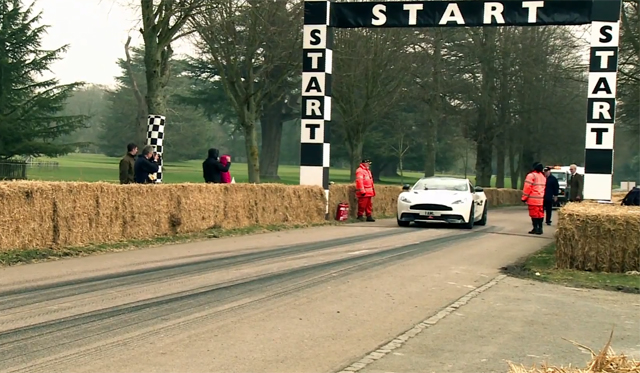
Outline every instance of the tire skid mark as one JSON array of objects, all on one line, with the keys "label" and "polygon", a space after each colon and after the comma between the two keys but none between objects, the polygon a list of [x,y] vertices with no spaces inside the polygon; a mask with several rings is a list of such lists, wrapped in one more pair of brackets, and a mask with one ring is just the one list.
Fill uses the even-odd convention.
[{"label": "tire skid mark", "polygon": [[389,232],[380,232],[372,234],[366,234],[342,238],[282,247],[268,250],[253,252],[230,256],[218,257],[199,261],[149,268],[56,283],[14,290],[6,292],[0,292],[0,311],[5,311],[24,306],[62,298],[66,296],[95,292],[130,284],[142,285],[162,280],[169,281],[211,271],[215,269],[224,269],[243,264],[250,264],[265,260],[275,259],[298,253],[312,252],[326,250],[339,246],[378,239],[384,237],[412,233],[417,231],[399,228]]},{"label": "tire skid mark", "polygon": [[[0,367],[6,363],[44,359],[56,350],[68,351],[73,344],[88,345],[90,339],[98,339],[97,343],[108,334],[122,334],[127,327],[139,330],[146,323],[151,330],[128,339],[129,343],[180,327],[187,323],[200,322],[250,305],[288,295],[294,292],[335,279],[337,275],[346,275],[418,256],[444,248],[453,243],[474,238],[483,233],[480,229],[471,233],[453,235],[431,239],[422,242],[388,250],[349,257],[337,260],[242,280],[224,285],[208,286],[163,297],[150,301],[137,302],[113,308],[39,324],[6,332],[0,334],[0,363]],[[207,311],[215,300],[217,308],[224,307],[225,301],[229,303],[236,299],[248,298],[253,294],[261,294],[268,290],[275,292],[230,308]],[[109,345],[102,344],[98,347],[75,353],[61,359],[77,359],[99,351],[104,352]],[[159,319],[171,320],[173,318],[174,325],[162,327],[157,325]],[[200,311],[206,314],[188,321],[180,320]],[[113,343],[112,349],[122,347],[126,340],[119,340]]]}]

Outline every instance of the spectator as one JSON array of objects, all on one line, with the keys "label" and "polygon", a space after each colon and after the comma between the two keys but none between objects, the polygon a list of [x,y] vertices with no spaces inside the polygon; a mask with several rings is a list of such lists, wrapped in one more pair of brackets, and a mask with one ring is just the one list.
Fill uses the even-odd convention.
[{"label": "spectator", "polygon": [[551,218],[554,204],[557,202],[559,191],[559,183],[556,177],[552,175],[549,167],[544,168],[544,174],[546,178],[546,182],[544,198],[544,203],[546,222],[547,225],[550,226],[552,222]]},{"label": "spectator", "polygon": [[[224,183],[230,183],[232,182],[232,178],[229,171],[222,171],[221,174],[221,182]],[[225,154],[220,157],[220,162],[223,166],[227,166],[229,164],[230,160],[230,156]]]},{"label": "spectator", "polygon": [[230,157],[227,160],[227,164],[225,165],[222,164],[219,159],[219,153],[218,149],[212,148],[208,150],[208,158],[204,161],[202,165],[203,171],[203,176],[206,183],[222,183],[222,177],[221,173],[228,171],[231,165]]},{"label": "spectator", "polygon": [[119,167],[119,174],[120,184],[130,184],[135,182],[134,175],[135,177],[134,169],[135,161],[136,161],[135,157],[139,148],[133,143],[129,143],[127,146],[127,152],[120,162]]},{"label": "spectator", "polygon": [[141,156],[137,157],[134,168],[135,176],[135,182],[140,184],[155,183],[155,178],[154,174],[158,172],[159,168],[158,162],[158,154],[153,152],[153,146],[148,145],[143,148]]},{"label": "spectator", "polygon": [[573,163],[570,167],[571,177],[569,182],[570,190],[570,194],[569,201],[574,202],[580,202],[583,198],[584,176],[577,173],[577,166]]}]

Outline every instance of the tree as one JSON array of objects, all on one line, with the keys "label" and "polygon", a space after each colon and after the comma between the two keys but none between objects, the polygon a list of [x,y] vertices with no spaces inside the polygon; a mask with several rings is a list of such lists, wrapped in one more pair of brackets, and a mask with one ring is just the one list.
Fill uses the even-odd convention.
[{"label": "tree", "polygon": [[[265,106],[275,104],[285,94],[280,88],[290,75],[292,66],[296,66],[299,55],[291,52],[299,48],[299,32],[291,18],[295,13],[285,12],[290,2],[282,1],[221,0],[193,17],[191,23],[199,37],[196,46],[199,52],[197,63],[201,68],[199,76],[208,81],[219,80],[236,113],[239,127],[244,134],[248,168],[249,182],[260,183],[260,167],[257,125],[263,114]],[[277,35],[278,48],[268,43],[268,35]],[[275,108],[281,113],[284,108]]]},{"label": "tree", "polygon": [[66,46],[50,51],[40,49],[41,39],[49,26],[37,26],[41,19],[41,13],[33,16],[33,4],[24,7],[21,0],[0,0],[0,77],[0,159],[6,159],[17,155],[28,156],[56,156],[65,154],[72,150],[74,144],[59,143],[55,140],[82,127],[88,117],[81,115],[65,115],[61,114],[67,100],[82,83],[59,85],[55,78],[38,81],[37,77],[47,70],[52,63],[59,59],[66,50]]},{"label": "tree", "polygon": [[368,30],[358,29],[336,29],[336,35],[332,97],[332,104],[335,108],[335,119],[333,128],[342,133],[350,157],[351,171],[351,179],[355,179],[355,172],[361,160],[367,134],[394,106],[397,100],[402,96],[405,85],[411,78],[408,47],[410,32],[401,29]]},{"label": "tree", "polygon": [[[182,98],[194,87],[198,87],[198,83],[184,73],[187,67],[187,62],[179,59],[172,59],[173,68],[167,86],[171,94],[167,96],[166,105],[167,111],[172,117],[172,131],[174,135],[165,139],[165,159],[174,161],[194,159],[201,159],[206,156],[207,149],[224,136],[217,120],[207,118],[201,109],[195,108],[183,102]],[[136,138],[136,128],[130,124],[137,122],[139,115],[139,107],[135,98],[137,90],[144,96],[147,87],[142,78],[145,74],[144,61],[144,50],[137,48],[133,48],[128,60],[119,59],[117,63],[122,70],[122,75],[117,77],[118,85],[116,89],[107,93],[108,109],[103,118],[103,128],[100,147],[105,154],[113,156],[122,155],[125,145]],[[141,85],[133,85],[137,81],[142,81]],[[142,116],[147,116],[145,111]]]},{"label": "tree", "polygon": [[99,149],[99,136],[101,132],[103,119],[105,119],[105,112],[108,108],[107,93],[107,88],[99,85],[88,85],[80,89],[75,90],[66,102],[65,107],[62,113],[66,115],[82,115],[87,116],[86,128],[81,128],[69,134],[60,137],[56,141],[62,143],[77,143],[82,152],[89,152],[96,153]]},{"label": "tree", "polygon": [[205,1],[201,0],[140,0],[143,26],[140,31],[143,35],[144,45],[144,61],[147,90],[145,99],[148,113],[156,115],[166,115],[166,97],[164,92],[170,77],[170,63],[173,53],[171,43],[184,36],[183,28],[191,17],[197,12]]}]

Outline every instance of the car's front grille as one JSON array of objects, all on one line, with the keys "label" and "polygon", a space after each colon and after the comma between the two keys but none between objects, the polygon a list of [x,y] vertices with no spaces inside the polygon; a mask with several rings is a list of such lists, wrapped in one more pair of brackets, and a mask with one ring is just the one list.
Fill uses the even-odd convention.
[{"label": "car's front grille", "polygon": [[416,204],[410,206],[411,211],[412,210],[419,210],[440,211],[452,211],[452,208],[448,206],[444,205],[436,204]]}]

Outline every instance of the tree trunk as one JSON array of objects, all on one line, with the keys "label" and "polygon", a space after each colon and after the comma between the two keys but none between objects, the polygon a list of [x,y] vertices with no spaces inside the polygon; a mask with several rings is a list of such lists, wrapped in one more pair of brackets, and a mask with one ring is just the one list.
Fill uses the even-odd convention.
[{"label": "tree trunk", "polygon": [[283,114],[284,98],[266,106],[261,119],[261,131],[262,147],[260,157],[260,175],[261,179],[280,180],[278,173],[283,124]]},{"label": "tree trunk", "polygon": [[260,183],[259,149],[258,144],[256,131],[255,127],[255,123],[244,123],[242,127],[243,127],[245,140],[245,145],[247,157],[249,183]]},{"label": "tree trunk", "polygon": [[506,146],[506,142],[504,136],[504,131],[501,131],[500,135],[498,136],[498,140],[496,146],[496,152],[497,164],[496,173],[497,171],[496,178],[496,188],[504,188],[505,184],[505,164],[506,152],[505,148]]},{"label": "tree trunk", "polygon": [[350,155],[350,181],[355,181],[355,173],[361,162],[362,158],[362,152],[364,144],[364,139],[354,139],[348,142],[348,146]]},{"label": "tree trunk", "polygon": [[509,166],[511,182],[511,186],[514,190],[518,188],[519,176],[519,166],[517,163],[516,158],[516,154],[513,145],[509,145]]},{"label": "tree trunk", "polygon": [[437,128],[437,124],[429,121],[427,130],[427,134],[425,140],[425,151],[424,176],[426,177],[435,176],[436,166],[436,154]]},{"label": "tree trunk", "polygon": [[398,177],[399,175],[398,173],[399,159],[390,159],[388,163],[386,161],[384,166],[381,170],[380,175],[382,177]]},{"label": "tree trunk", "polygon": [[491,187],[492,171],[493,145],[491,141],[485,141],[488,139],[485,139],[478,142],[477,146],[476,155],[476,185],[483,187]]}]

